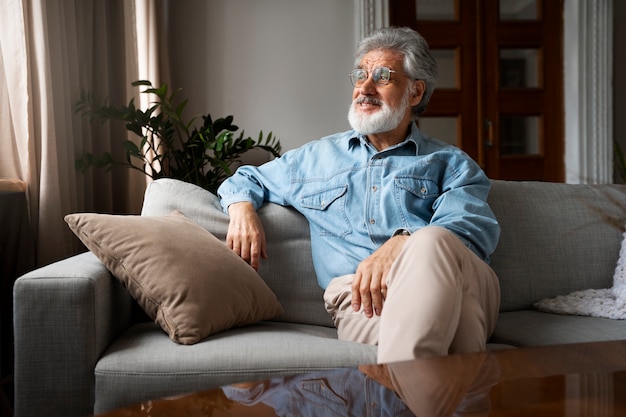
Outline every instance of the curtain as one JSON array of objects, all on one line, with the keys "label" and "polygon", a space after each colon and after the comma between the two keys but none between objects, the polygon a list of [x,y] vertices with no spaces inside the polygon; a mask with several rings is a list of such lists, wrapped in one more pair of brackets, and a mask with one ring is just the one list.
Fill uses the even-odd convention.
[{"label": "curtain", "polygon": [[[96,153],[111,152],[118,160],[125,157],[121,139],[129,137],[123,125],[92,122],[75,113],[73,107],[84,90],[112,104],[126,104],[138,91],[129,85],[133,81],[159,75],[159,60],[158,27],[165,24],[162,2],[155,0],[1,0],[0,17],[0,178],[15,178],[26,182],[30,219],[36,243],[38,267],[84,250],[65,224],[63,218],[66,214],[81,211],[122,214],[138,214],[140,209],[147,178],[140,173],[122,168],[106,172],[96,169],[83,174],[74,170],[75,159],[84,151]],[[152,51],[146,59],[145,50]],[[140,72],[140,54],[143,68]],[[155,84],[162,80],[152,79]]]}]

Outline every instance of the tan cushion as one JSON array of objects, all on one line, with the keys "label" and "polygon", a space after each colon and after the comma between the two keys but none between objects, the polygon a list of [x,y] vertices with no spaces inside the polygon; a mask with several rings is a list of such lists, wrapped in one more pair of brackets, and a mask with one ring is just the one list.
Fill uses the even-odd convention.
[{"label": "tan cushion", "polygon": [[282,308],[274,294],[257,273],[222,242],[206,230],[178,212],[169,215],[156,217],[108,215],[87,213],[66,215],[65,219],[72,230],[80,239],[124,285],[146,313],[162,327],[173,341],[182,344],[193,344],[210,335],[233,327],[271,318],[282,313]]}]

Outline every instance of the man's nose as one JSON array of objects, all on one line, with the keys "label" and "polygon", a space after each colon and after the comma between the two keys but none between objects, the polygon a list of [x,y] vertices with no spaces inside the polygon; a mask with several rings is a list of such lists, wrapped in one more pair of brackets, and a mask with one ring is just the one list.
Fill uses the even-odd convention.
[{"label": "man's nose", "polygon": [[368,77],[359,88],[361,94],[368,95],[375,93],[376,89],[376,84],[375,84],[371,75],[368,76]]}]

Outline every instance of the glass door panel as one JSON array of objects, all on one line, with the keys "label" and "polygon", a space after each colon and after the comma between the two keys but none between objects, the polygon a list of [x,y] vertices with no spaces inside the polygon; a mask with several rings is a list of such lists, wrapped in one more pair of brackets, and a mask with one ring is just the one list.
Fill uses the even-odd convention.
[{"label": "glass door panel", "polygon": [[416,0],[416,18],[418,21],[422,20],[443,21],[452,21],[457,20],[456,4],[456,0]]},{"label": "glass door panel", "polygon": [[432,49],[431,52],[437,63],[438,75],[437,84],[437,88],[456,89],[460,89],[460,77],[458,73],[459,64],[458,61],[458,54],[456,49]]},{"label": "glass door panel", "polygon": [[499,18],[504,21],[527,20],[538,20],[538,7],[537,0],[499,0]]},{"label": "glass door panel", "polygon": [[537,0],[499,0],[500,12],[500,20],[538,20],[538,15]]},{"label": "glass door panel", "polygon": [[536,116],[507,116],[500,116],[499,125],[500,154],[503,156],[522,155],[538,155],[542,154],[539,141],[540,133],[539,124],[540,118]]},{"label": "glass door panel", "polygon": [[536,88],[540,87],[539,78],[540,71],[539,64],[539,49],[500,49],[499,56],[499,84],[501,88]]}]

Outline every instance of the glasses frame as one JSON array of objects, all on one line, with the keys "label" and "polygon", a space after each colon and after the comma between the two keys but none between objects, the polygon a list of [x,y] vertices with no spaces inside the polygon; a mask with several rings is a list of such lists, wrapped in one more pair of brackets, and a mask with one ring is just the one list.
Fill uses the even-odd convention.
[{"label": "glasses frame", "polygon": [[[353,87],[358,88],[362,86],[371,76],[373,82],[377,85],[386,85],[390,83],[392,73],[404,74],[403,72],[397,71],[384,66],[372,68],[371,72],[364,69],[360,68],[355,69],[348,74],[350,80]],[[357,74],[365,72],[366,78],[360,81],[355,79]],[[380,72],[382,70],[387,70],[389,73],[389,77],[386,79],[382,78]],[[377,77],[376,76],[377,71],[379,73]]]}]

